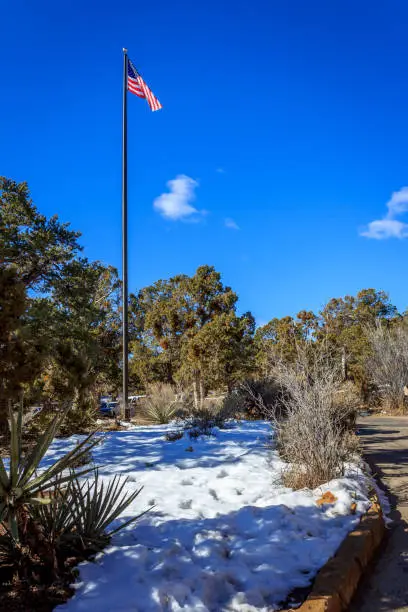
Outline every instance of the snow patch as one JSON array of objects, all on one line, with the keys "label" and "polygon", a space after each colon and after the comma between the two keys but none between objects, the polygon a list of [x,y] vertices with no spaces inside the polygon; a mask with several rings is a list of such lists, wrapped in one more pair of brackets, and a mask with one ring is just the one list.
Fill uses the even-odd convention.
[{"label": "snow patch", "polygon": [[[215,430],[215,436],[167,442],[164,436],[173,426],[146,426],[108,432],[93,454],[103,480],[120,473],[129,476],[128,489],[132,491],[144,485],[141,493],[118,521],[125,520],[155,503],[155,508],[140,520],[115,536],[111,544],[93,563],[80,564],[80,577],[74,597],[58,609],[73,612],[263,612],[277,610],[293,589],[308,586],[319,569],[334,553],[347,533],[358,523],[359,515],[369,507],[367,479],[357,465],[350,465],[344,478],[337,479],[315,490],[292,491],[280,484],[280,474],[284,464],[271,445],[271,427],[268,422],[238,422],[229,430]],[[78,436],[54,442],[45,460],[53,461],[75,444]],[[319,508],[315,501],[328,489],[338,498],[334,504]],[[357,514],[351,515],[350,506],[354,501],[357,505]]]}]

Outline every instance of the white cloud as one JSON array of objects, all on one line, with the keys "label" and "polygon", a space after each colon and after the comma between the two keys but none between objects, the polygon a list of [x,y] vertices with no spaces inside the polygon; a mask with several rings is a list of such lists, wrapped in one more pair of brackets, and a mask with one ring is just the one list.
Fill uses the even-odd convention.
[{"label": "white cloud", "polygon": [[402,214],[408,210],[408,187],[403,187],[398,191],[393,193],[391,198],[387,204],[388,211],[387,218],[393,218]]},{"label": "white cloud", "polygon": [[230,229],[238,230],[240,229],[237,223],[231,218],[226,218],[225,221],[225,226]]},{"label": "white cloud", "polygon": [[369,223],[365,231],[361,231],[360,235],[369,238],[377,239],[398,238],[402,239],[408,237],[408,224],[392,219],[383,219],[381,220],[377,220]]},{"label": "white cloud", "polygon": [[396,238],[402,239],[408,237],[408,224],[396,219],[408,211],[408,187],[404,186],[398,191],[392,193],[391,199],[386,204],[388,211],[384,218],[370,222],[366,228],[360,232],[360,235],[369,238],[381,240],[381,239]]},{"label": "white cloud", "polygon": [[225,174],[225,172],[226,172],[224,168],[220,167],[219,166],[216,170],[217,173],[221,174]]},{"label": "white cloud", "polygon": [[164,217],[173,220],[183,220],[191,217],[195,215],[199,215],[202,213],[190,204],[195,200],[195,189],[198,185],[197,181],[185,175],[178,175],[175,179],[168,181],[167,186],[170,193],[164,193],[155,199],[153,205],[155,209]]}]

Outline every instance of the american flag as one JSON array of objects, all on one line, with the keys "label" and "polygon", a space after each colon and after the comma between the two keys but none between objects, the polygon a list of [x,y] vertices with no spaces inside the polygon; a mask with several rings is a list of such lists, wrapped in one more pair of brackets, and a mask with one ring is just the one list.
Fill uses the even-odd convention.
[{"label": "american flag", "polygon": [[160,110],[162,106],[159,101],[155,96],[131,62],[128,58],[127,81],[127,90],[139,97],[146,99],[152,111]]}]

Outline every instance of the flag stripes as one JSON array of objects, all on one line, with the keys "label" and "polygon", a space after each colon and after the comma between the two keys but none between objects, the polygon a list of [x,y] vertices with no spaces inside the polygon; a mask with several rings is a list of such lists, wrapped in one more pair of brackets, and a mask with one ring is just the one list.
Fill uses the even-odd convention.
[{"label": "flag stripes", "polygon": [[161,109],[162,105],[150,89],[141,76],[137,71],[129,59],[128,58],[127,81],[127,90],[141,98],[145,98],[147,101],[151,110],[156,111]]}]

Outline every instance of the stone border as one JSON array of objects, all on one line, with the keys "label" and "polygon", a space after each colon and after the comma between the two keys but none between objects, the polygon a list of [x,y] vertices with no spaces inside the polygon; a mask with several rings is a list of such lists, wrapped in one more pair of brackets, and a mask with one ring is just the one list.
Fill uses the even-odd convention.
[{"label": "stone border", "polygon": [[311,592],[304,603],[300,607],[280,611],[284,612],[342,612],[347,609],[357,589],[360,580],[370,562],[373,558],[385,534],[385,524],[377,496],[375,494],[375,499],[367,513],[363,515],[357,528],[346,536],[336,553],[322,568],[318,573],[314,581]]}]

